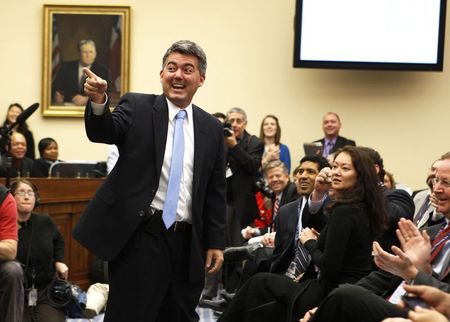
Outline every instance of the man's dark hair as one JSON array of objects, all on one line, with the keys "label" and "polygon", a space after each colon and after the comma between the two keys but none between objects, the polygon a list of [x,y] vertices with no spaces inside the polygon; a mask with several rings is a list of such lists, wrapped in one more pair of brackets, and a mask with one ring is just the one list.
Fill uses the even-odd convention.
[{"label": "man's dark hair", "polygon": [[299,170],[302,163],[307,161],[315,163],[318,165],[319,171],[326,167],[331,167],[327,159],[322,156],[318,155],[307,155],[301,159],[299,164],[294,170],[293,174],[296,175]]},{"label": "man's dark hair", "polygon": [[180,40],[171,45],[167,50],[163,57],[162,64],[163,70],[168,56],[173,53],[180,53],[186,55],[192,55],[198,58],[198,67],[201,75],[205,77],[207,67],[207,63],[206,54],[200,46],[193,42],[189,40]]},{"label": "man's dark hair", "polygon": [[367,153],[373,161],[373,163],[379,167],[379,172],[378,174],[381,182],[385,181],[384,180],[385,172],[383,161],[383,160],[380,155],[377,151],[369,147],[359,147],[362,149]]}]

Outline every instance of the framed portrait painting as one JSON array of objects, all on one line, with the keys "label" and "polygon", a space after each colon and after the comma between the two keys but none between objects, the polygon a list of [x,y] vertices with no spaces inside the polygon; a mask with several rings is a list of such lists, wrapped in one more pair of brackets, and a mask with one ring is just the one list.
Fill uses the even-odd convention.
[{"label": "framed portrait painting", "polygon": [[116,105],[120,96],[128,90],[129,82],[129,62],[130,6],[98,6],[44,5],[43,52],[42,103],[42,112],[45,117],[83,117],[87,97],[84,92],[83,85],[86,77],[82,70],[86,66],[95,74],[108,82],[107,92],[111,107]]}]

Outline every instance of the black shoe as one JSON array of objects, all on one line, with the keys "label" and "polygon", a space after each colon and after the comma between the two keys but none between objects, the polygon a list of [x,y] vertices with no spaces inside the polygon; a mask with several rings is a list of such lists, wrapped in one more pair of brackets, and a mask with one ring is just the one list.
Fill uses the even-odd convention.
[{"label": "black shoe", "polygon": [[226,307],[228,302],[224,299],[214,300],[210,300],[204,299],[202,304],[204,308],[209,308],[215,311],[223,312],[224,311]]},{"label": "black shoe", "polygon": [[233,298],[235,295],[235,293],[230,293],[228,292],[224,289],[220,291],[220,296],[224,298],[227,302],[230,302]]},{"label": "black shoe", "polygon": [[253,259],[255,256],[256,250],[262,246],[258,243],[254,243],[249,245],[237,247],[230,247],[226,249],[223,251],[224,259],[225,262],[231,262],[240,261],[248,259]]}]

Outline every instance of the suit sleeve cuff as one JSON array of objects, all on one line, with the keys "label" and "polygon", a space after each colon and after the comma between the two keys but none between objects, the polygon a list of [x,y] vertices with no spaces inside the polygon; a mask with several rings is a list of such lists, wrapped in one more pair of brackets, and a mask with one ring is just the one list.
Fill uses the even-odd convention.
[{"label": "suit sleeve cuff", "polygon": [[106,93],[105,94],[105,99],[104,103],[99,104],[92,101],[90,101],[90,102],[92,109],[93,114],[99,116],[104,114],[106,105],[108,100],[108,97]]}]

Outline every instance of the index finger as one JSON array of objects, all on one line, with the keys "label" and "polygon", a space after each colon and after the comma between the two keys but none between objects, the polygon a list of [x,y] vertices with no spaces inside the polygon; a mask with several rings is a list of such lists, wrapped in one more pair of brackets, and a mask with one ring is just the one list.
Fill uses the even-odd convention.
[{"label": "index finger", "polygon": [[83,71],[88,77],[92,79],[96,79],[97,77],[98,76],[89,69],[90,68],[84,67],[83,66]]}]

